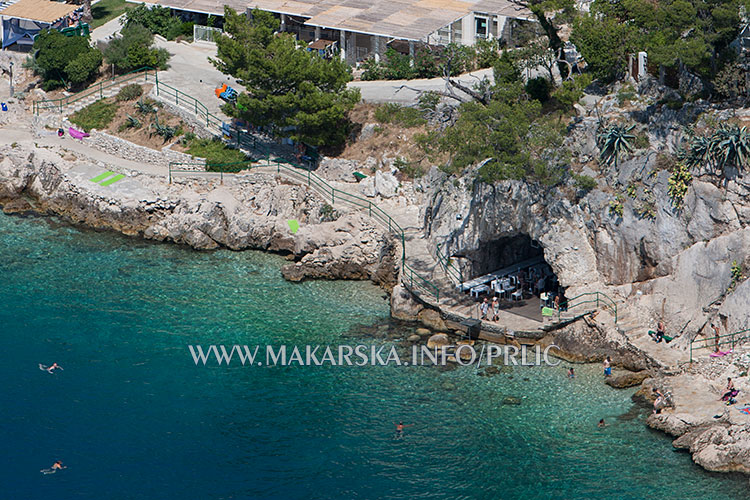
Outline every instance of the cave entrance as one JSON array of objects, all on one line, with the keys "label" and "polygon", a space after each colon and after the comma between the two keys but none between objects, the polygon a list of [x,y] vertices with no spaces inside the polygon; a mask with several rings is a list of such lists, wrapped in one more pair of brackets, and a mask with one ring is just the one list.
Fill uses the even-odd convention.
[{"label": "cave entrance", "polygon": [[466,257],[465,266],[474,278],[464,283],[464,288],[474,300],[484,301],[484,297],[498,297],[503,310],[538,321],[542,321],[542,307],[555,308],[556,297],[558,304],[564,304],[566,300],[563,290],[551,266],[544,260],[544,249],[541,244],[526,234],[519,234],[514,236],[500,238],[480,245],[479,249]]}]

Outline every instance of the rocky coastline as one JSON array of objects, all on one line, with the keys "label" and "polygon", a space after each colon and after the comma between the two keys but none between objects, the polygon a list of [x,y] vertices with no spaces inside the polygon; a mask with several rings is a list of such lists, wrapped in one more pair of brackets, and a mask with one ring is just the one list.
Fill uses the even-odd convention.
[{"label": "rocky coastline", "polygon": [[[255,249],[285,254],[291,262],[281,269],[287,279],[368,279],[389,290],[397,280],[397,252],[391,235],[362,214],[352,213],[326,212],[326,203],[314,192],[304,186],[288,182],[277,182],[273,173],[241,177],[221,185],[219,179],[185,179],[170,185],[164,175],[152,175],[72,154],[61,148],[44,148],[34,144],[18,142],[0,154],[0,204],[7,213],[28,211],[61,217],[73,223],[97,229],[113,230],[127,235],[188,245],[201,251],[224,247],[234,250]],[[90,180],[105,171],[117,171],[127,176],[114,189],[102,186]],[[288,222],[293,219],[299,223],[299,231],[292,232]]]}]

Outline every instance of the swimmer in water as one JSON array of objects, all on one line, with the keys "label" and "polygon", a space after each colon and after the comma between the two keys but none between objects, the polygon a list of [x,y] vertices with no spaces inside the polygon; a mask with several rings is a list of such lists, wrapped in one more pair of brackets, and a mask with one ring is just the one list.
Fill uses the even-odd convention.
[{"label": "swimmer in water", "polygon": [[59,366],[56,362],[54,363],[46,369],[49,373],[53,373],[54,370],[57,369],[63,370],[61,366]]},{"label": "swimmer in water", "polygon": [[57,461],[52,465],[51,469],[54,470],[61,470],[67,467],[65,466],[63,466],[61,461]]},{"label": "swimmer in water", "polygon": [[395,437],[400,440],[403,436],[403,431],[405,427],[409,427],[413,424],[405,425],[401,422],[399,422],[396,426],[396,430]]},{"label": "swimmer in water", "polygon": [[599,420],[598,426],[599,428],[603,428],[607,426],[604,419],[603,418]]},{"label": "swimmer in water", "polygon": [[568,377],[572,379],[575,378],[575,374],[574,369],[575,368],[571,367],[568,372]]}]

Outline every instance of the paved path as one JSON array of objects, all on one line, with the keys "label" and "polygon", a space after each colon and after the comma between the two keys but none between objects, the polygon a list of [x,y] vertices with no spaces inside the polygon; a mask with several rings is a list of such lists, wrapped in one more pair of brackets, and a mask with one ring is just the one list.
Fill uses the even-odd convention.
[{"label": "paved path", "polygon": [[[431,91],[446,92],[447,84],[443,78],[434,78],[432,79],[398,80],[380,81],[363,81],[351,82],[348,86],[360,89],[362,99],[366,102],[394,102],[404,104],[411,104],[416,102],[419,96],[419,91]],[[469,87],[486,77],[494,81],[492,69],[483,69],[460,76],[456,80]],[[468,98],[463,92],[456,91],[456,95]]]}]

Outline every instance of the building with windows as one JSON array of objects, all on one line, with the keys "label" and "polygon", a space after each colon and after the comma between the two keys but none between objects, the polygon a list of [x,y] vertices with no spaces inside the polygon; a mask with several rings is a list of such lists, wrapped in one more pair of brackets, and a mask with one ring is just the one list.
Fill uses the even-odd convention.
[{"label": "building with windows", "polygon": [[[509,0],[260,0],[227,0],[226,5],[238,11],[250,11],[255,8],[278,15],[281,22],[281,31],[294,33],[299,39],[311,43],[324,39],[326,48],[334,43],[341,58],[353,65],[369,57],[379,58],[391,43],[398,41],[412,53],[420,45],[446,45],[450,43],[473,45],[479,40],[489,39],[510,40],[517,23],[534,20],[533,13]],[[145,0],[147,4],[158,4],[178,11],[222,15],[225,3],[214,0]]]}]

